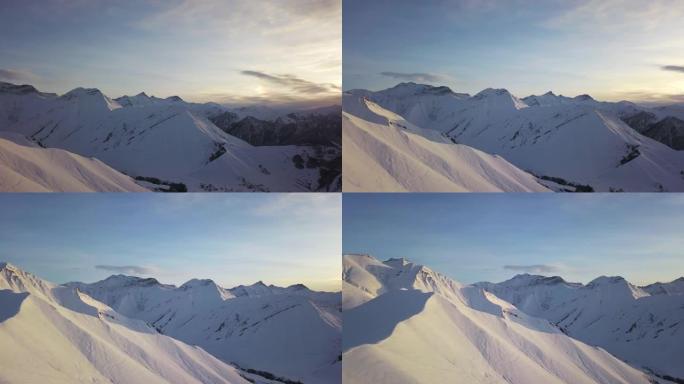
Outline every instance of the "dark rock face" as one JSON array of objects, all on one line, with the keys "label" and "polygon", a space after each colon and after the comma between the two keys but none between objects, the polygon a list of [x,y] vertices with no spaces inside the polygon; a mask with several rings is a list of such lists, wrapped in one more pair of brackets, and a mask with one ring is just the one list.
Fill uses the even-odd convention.
[{"label": "dark rock face", "polygon": [[254,146],[301,145],[313,146],[320,145],[338,145],[341,141],[341,113],[334,112],[325,114],[311,113],[292,113],[272,121],[263,120],[250,116],[239,119],[235,113],[226,112],[210,118],[213,123],[225,132],[246,141]]},{"label": "dark rock face", "polygon": [[660,142],[676,150],[684,150],[684,121],[675,117],[670,116],[658,121],[656,116],[652,113],[643,111],[636,114],[621,118],[625,123],[643,135]]}]

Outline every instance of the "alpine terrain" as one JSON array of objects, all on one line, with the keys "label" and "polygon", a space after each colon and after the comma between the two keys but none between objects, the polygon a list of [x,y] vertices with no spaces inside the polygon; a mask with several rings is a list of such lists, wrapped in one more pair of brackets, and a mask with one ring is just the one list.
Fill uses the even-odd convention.
[{"label": "alpine terrain", "polygon": [[391,259],[383,262],[367,255],[345,255],[343,261],[343,316],[345,324],[343,342],[343,381],[350,383],[424,383],[451,382],[456,376],[463,383],[667,383],[667,381],[629,365],[600,347],[593,346],[567,335],[562,328],[544,318],[534,316],[477,285],[463,285],[425,267],[400,259]]},{"label": "alpine terrain", "polygon": [[[538,190],[529,184],[530,174],[546,187],[555,191],[684,191],[684,152],[680,151],[684,137],[684,108],[678,105],[651,108],[624,101],[615,103],[598,101],[587,95],[567,97],[549,92],[543,95],[519,98],[504,89],[486,89],[473,96],[454,92],[450,88],[410,83],[403,83],[383,91],[351,90],[344,94],[343,134],[345,146],[345,190],[384,190],[441,191]],[[488,181],[477,183],[469,182],[475,176]]]},{"label": "alpine terrain", "polygon": [[657,283],[642,287],[635,286],[621,277],[599,277],[585,285],[567,282],[559,276],[549,277],[525,274],[500,283],[477,283],[476,285],[513,304],[528,315],[546,319],[571,337],[602,348],[634,366],[662,377],[684,382],[684,367],[681,363],[684,352],[684,277],[669,283]]},{"label": "alpine terrain", "polygon": [[144,189],[159,191],[335,191],[341,188],[341,163],[339,107],[300,111],[265,120],[247,114],[254,109],[238,109],[234,112],[216,103],[188,103],[176,96],[163,99],[143,94],[112,99],[96,89],[77,88],[63,95],[40,92],[31,86],[0,83],[0,164],[3,170],[0,190],[31,191],[114,191],[119,190],[138,191]]},{"label": "alpine terrain", "polygon": [[300,284],[283,288],[258,282],[252,285],[224,289],[211,280],[192,279],[179,287],[159,283],[156,279],[115,275],[93,284],[69,283],[64,286],[76,289],[105,304],[122,315],[143,321],[158,332],[191,345],[197,345],[221,360],[253,373],[285,383],[341,383],[341,293],[315,292]]},{"label": "alpine terrain", "polygon": [[220,360],[198,347],[194,347],[164,335],[143,321],[129,318],[75,289],[50,283],[7,263],[0,264],[0,383],[27,383],[189,383],[197,384],[216,383],[248,383],[251,379],[234,367]]}]

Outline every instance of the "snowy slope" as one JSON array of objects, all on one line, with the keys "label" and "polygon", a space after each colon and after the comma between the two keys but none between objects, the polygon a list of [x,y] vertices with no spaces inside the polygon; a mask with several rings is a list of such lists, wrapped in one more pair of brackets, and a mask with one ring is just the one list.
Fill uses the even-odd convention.
[{"label": "snowy slope", "polygon": [[684,367],[681,363],[681,357],[684,353],[684,297],[682,287],[683,278],[667,284],[659,283],[642,288],[634,286],[621,277],[599,277],[588,284],[568,283],[559,277],[548,277],[529,275],[520,275],[499,284],[483,283],[476,284],[510,302],[529,315],[545,318],[555,324],[570,336],[593,345],[599,346],[635,366],[651,370],[659,374],[684,379]]},{"label": "snowy slope", "polygon": [[6,85],[0,87],[0,131],[14,132],[30,138],[43,146],[63,149],[83,156],[94,157],[123,173],[155,183],[161,188],[172,183],[183,184],[190,191],[303,191],[318,190],[320,175],[318,167],[298,167],[294,159],[297,155],[305,160],[316,156],[316,148],[308,146],[266,146],[256,147],[227,134],[213,124],[207,117],[227,111],[215,103],[200,104],[188,103],[176,97],[161,99],[142,94],[112,100],[96,89],[77,88],[61,96],[40,93],[34,89]]},{"label": "snowy slope", "polygon": [[61,149],[43,148],[19,134],[8,132],[0,132],[0,191],[9,192],[101,192],[140,192],[146,190],[129,177],[115,170],[98,160],[77,155]]},{"label": "snowy slope", "polygon": [[200,348],[192,347],[161,334],[141,321],[124,317],[107,306],[74,289],[53,285],[6,263],[0,263],[0,383],[23,383],[189,383],[197,384],[216,383],[247,383],[235,368],[222,362]]},{"label": "snowy slope", "polygon": [[447,91],[435,93],[434,87],[408,83],[378,92],[359,90],[349,91],[351,95],[366,97],[383,107],[399,114],[415,125],[440,132],[459,143],[470,146],[491,154],[499,155],[518,167],[540,176],[560,178],[563,182],[590,186],[597,191],[623,190],[628,191],[684,191],[684,153],[640,134],[620,119],[644,109],[628,102],[612,103],[599,102],[586,95],[571,98],[549,94],[519,99],[504,89],[487,89],[472,97]]},{"label": "snowy slope", "polygon": [[344,255],[344,313],[343,382],[348,383],[429,383],[446,382],[489,383],[649,383],[647,376],[604,351],[568,337],[546,320],[530,317],[510,304],[477,287],[461,285],[427,268],[398,259],[381,262],[367,255]]},{"label": "snowy slope", "polygon": [[157,280],[118,275],[93,284],[69,283],[69,287],[74,287],[109,305],[123,315],[143,320],[164,334],[204,349],[225,362],[235,363],[243,368],[266,372],[291,380],[297,380],[307,383],[340,383],[341,364],[338,360],[341,342],[341,320],[340,293],[313,292],[301,284],[284,288],[266,285],[260,282],[249,286],[240,286],[230,289],[224,289],[210,280],[191,280],[179,287],[160,284]]},{"label": "snowy slope", "polygon": [[345,95],[343,101],[344,110],[343,117],[343,190],[348,191],[408,191],[413,192],[434,191],[466,192],[470,191],[509,192],[535,192],[548,191],[533,176],[515,167],[500,157],[492,156],[464,145],[455,144],[442,133],[434,130],[424,129],[409,122],[399,115],[389,111],[364,98],[352,95]]}]

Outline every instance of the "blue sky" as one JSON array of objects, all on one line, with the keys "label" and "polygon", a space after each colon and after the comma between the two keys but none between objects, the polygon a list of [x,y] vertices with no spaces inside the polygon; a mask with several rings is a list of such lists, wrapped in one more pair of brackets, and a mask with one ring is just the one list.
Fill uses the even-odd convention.
[{"label": "blue sky", "polygon": [[0,261],[7,261],[47,280],[59,283],[70,281],[92,282],[119,273],[154,277],[164,283],[180,284],[192,278],[210,278],[225,287],[251,283],[262,280],[268,284],[285,285],[303,283],[315,289],[339,290],[341,271],[341,197],[337,194],[190,194],[178,195],[156,194],[1,194],[0,200]]},{"label": "blue sky", "polygon": [[601,275],[620,275],[637,284],[646,284],[658,281],[669,281],[684,275],[684,197],[677,194],[392,194],[345,194],[343,200],[343,252],[348,253],[368,253],[382,260],[392,257],[405,257],[416,263],[423,264],[465,283],[481,281],[502,281],[520,273],[559,275],[569,280],[585,283]]},{"label": "blue sky", "polygon": [[192,101],[213,101],[237,104],[247,104],[255,102],[292,103],[328,103],[339,99],[341,79],[341,5],[339,0],[279,0],[254,2],[250,0],[134,0],[111,1],[101,0],[3,0],[0,15],[0,81],[32,84],[44,91],[64,93],[78,86],[98,88],[111,97],[136,94],[142,91],[161,97],[177,95]]},{"label": "blue sky", "polygon": [[569,96],[587,93],[604,100],[628,100],[662,103],[684,100],[684,22],[684,5],[678,0],[547,0],[434,0],[426,1],[398,0],[345,0],[343,4],[343,89],[361,88],[379,90],[407,81],[449,86],[456,91],[474,94],[488,87],[506,88],[520,97],[552,91]]}]

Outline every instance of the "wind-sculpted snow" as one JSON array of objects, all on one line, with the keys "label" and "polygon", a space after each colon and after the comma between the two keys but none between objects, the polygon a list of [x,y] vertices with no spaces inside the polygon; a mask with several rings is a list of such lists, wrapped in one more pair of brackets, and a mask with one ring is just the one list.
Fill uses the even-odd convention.
[{"label": "wind-sculpted snow", "polygon": [[[96,158],[117,170],[135,178],[143,185],[156,190],[189,191],[310,191],[335,189],[328,178],[329,164],[337,155],[303,142],[298,145],[254,146],[224,132],[208,119],[228,111],[215,103],[200,104],[188,103],[177,97],[161,99],[143,94],[112,100],[98,90],[78,88],[60,96],[41,93],[31,87],[27,88],[0,82],[0,131],[17,133],[44,147],[59,148],[79,155]],[[45,175],[51,175],[51,169],[40,169]]]},{"label": "wind-sculpted snow", "polygon": [[343,187],[345,191],[446,192],[466,192],[477,191],[500,192],[537,192],[548,191],[535,177],[517,168],[500,157],[490,155],[464,145],[455,144],[444,134],[433,130],[423,129],[407,121],[402,117],[365,99],[346,94],[344,98],[343,129]]},{"label": "wind-sculpted snow", "polygon": [[15,383],[134,383],[179,383],[196,384],[219,383],[244,384],[248,383],[234,367],[222,362],[200,348],[192,347],[161,334],[143,322],[124,317],[107,306],[74,289],[59,286],[46,282],[11,265],[2,263],[0,267],[0,345],[0,382]]},{"label": "wind-sculpted snow", "polygon": [[211,280],[192,279],[179,287],[160,284],[157,280],[118,275],[93,284],[69,283],[68,287],[74,287],[107,304],[118,312],[130,317],[143,320],[162,333],[193,345],[198,345],[216,357],[226,362],[236,363],[242,368],[265,372],[290,380],[308,383],[339,383],[341,379],[341,340],[342,324],[340,303],[341,293],[314,292],[300,284],[282,288],[260,282],[247,286],[242,285],[231,289],[222,288]]},{"label": "wind-sculpted snow", "polygon": [[343,260],[345,317],[343,368],[343,382],[348,383],[431,383],[444,382],[487,383],[651,383],[646,374],[633,368],[601,349],[587,345],[566,335],[546,320],[529,316],[512,305],[476,286],[464,286],[428,268],[398,258],[382,262],[367,255],[345,255]]},{"label": "wind-sculpted snow", "polygon": [[[411,124],[444,136],[454,141],[506,159],[519,168],[531,172],[543,179],[545,184],[556,190],[635,191],[684,191],[684,154],[641,134],[622,121],[646,109],[629,102],[611,103],[597,101],[586,95],[570,98],[550,93],[519,99],[503,89],[487,89],[472,97],[451,92],[433,92],[433,87],[408,83],[378,92],[352,90],[346,95],[367,99],[403,117]],[[668,128],[657,128],[658,140],[675,142],[681,134],[671,130],[673,124],[669,123]],[[414,177],[419,178],[427,171],[414,171]],[[663,116],[668,112],[653,110],[654,115]]]},{"label": "wind-sculpted snow", "polygon": [[96,191],[109,192],[141,192],[146,190],[131,178],[113,169],[97,159],[85,157],[71,153],[65,150],[50,148],[42,148],[19,134],[8,132],[0,132],[0,191],[9,192],[92,192]]},{"label": "wind-sculpted snow", "polygon": [[477,285],[512,303],[528,314],[547,319],[572,337],[602,348],[635,366],[680,379],[684,378],[684,369],[681,363],[681,357],[684,353],[684,297],[679,290],[683,278],[667,284],[659,283],[643,287],[634,286],[621,277],[600,277],[587,284],[569,283],[558,277],[519,275],[507,281],[496,284],[490,283],[478,283]]}]

